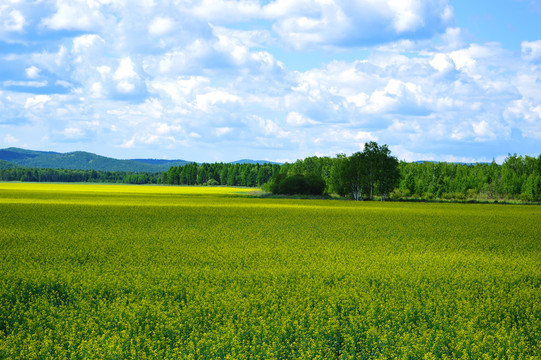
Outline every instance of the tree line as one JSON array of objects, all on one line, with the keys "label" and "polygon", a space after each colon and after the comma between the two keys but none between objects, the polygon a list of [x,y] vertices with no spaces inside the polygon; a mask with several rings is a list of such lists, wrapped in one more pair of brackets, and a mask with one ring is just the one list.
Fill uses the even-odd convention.
[{"label": "tree line", "polygon": [[387,145],[380,145],[375,142],[368,142],[362,151],[350,155],[340,154],[335,157],[311,157],[284,164],[268,163],[264,164],[196,163],[170,167],[168,171],[160,173],[133,173],[118,171],[52,169],[10,168],[0,170],[0,181],[65,182],[87,182],[182,185],[217,185],[259,187],[277,194],[333,194],[357,200],[413,199],[484,200],[508,200],[541,201],[541,154],[537,157],[509,155],[501,165],[494,162],[469,164],[438,162],[400,162],[391,153]]},{"label": "tree line", "polygon": [[181,166],[173,166],[161,176],[161,183],[172,185],[216,185],[239,186],[254,187],[261,186],[269,181],[272,176],[282,171],[283,165],[266,163],[267,164],[235,163],[237,164],[225,163],[205,163],[201,164],[193,163]]},{"label": "tree line", "polygon": [[541,154],[537,158],[528,156],[518,156],[514,154],[507,157],[501,166],[494,162],[488,163],[462,164],[439,162],[407,163],[401,162],[399,166],[401,177],[400,183],[394,194],[395,198],[454,199],[465,200],[469,199],[482,200],[510,200],[541,201]]},{"label": "tree line", "polygon": [[0,181],[44,182],[78,182],[101,183],[147,184],[156,184],[160,183],[161,177],[161,173],[135,173],[120,171],[79,170],[68,169],[34,168],[28,168],[17,167],[13,168],[5,169],[0,170]]}]

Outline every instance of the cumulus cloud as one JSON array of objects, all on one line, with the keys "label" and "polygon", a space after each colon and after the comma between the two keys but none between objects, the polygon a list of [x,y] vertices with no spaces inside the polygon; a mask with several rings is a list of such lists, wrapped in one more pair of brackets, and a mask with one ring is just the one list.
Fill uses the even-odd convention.
[{"label": "cumulus cloud", "polygon": [[[46,2],[0,4],[0,39],[17,34],[27,48],[26,53],[5,55],[0,58],[1,81],[0,124],[18,138],[13,119],[22,119],[35,126],[24,135],[37,141],[47,134],[49,143],[103,141],[103,146],[154,151],[155,156],[196,149],[205,149],[182,157],[195,160],[209,160],[209,154],[218,153],[225,160],[233,155],[219,152],[224,143],[234,144],[255,157],[293,159],[304,156],[358,151],[365,142],[374,140],[390,144],[407,158],[445,157],[465,144],[501,144],[519,132],[523,138],[540,139],[541,95],[539,91],[541,51],[540,41],[522,41],[522,54],[514,54],[496,43],[482,44],[466,42],[463,30],[454,25],[454,13],[446,0],[373,1],[317,0],[212,0],[173,2],[159,1],[59,0]],[[293,71],[297,55],[311,63]],[[37,31],[47,36],[47,42],[35,41]],[[338,54],[344,60],[332,60]]]},{"label": "cumulus cloud", "polygon": [[541,62],[541,40],[536,40],[538,41],[523,41],[521,44],[522,51],[522,55],[524,59],[530,62],[534,62],[536,63]]},{"label": "cumulus cloud", "polygon": [[286,121],[288,125],[295,126],[299,126],[312,125],[317,124],[317,122],[297,112],[292,111],[288,113]]},{"label": "cumulus cloud", "polygon": [[135,83],[141,78],[135,70],[134,64],[130,57],[122,58],[117,69],[113,75],[113,79],[117,82],[116,89],[121,93],[130,93],[134,91],[136,86]]},{"label": "cumulus cloud", "polygon": [[218,104],[237,103],[241,101],[240,97],[223,90],[215,90],[207,93],[197,95],[196,98],[197,108],[204,111],[209,111],[210,107],[214,106]]},{"label": "cumulus cloud", "polygon": [[526,99],[522,99],[511,102],[505,110],[503,116],[513,127],[520,128],[524,137],[537,139],[541,139],[541,104],[532,102],[531,100]]},{"label": "cumulus cloud", "polygon": [[32,97],[27,99],[24,106],[25,109],[34,108],[43,108],[45,104],[51,100],[51,97],[47,95],[36,95],[38,96]]},{"label": "cumulus cloud", "polygon": [[42,24],[47,27],[54,30],[79,30],[88,31],[96,29],[104,25],[105,19],[103,11],[101,1],[67,0],[56,0],[56,12],[49,17],[43,19]]},{"label": "cumulus cloud", "polygon": [[387,42],[405,38],[427,38],[444,31],[454,20],[453,10],[443,1],[404,1],[388,0],[375,2],[370,0],[354,1],[295,0],[277,0],[267,5],[263,10],[267,16],[276,20],[273,26],[274,31],[285,41],[294,48],[300,49],[315,46],[364,46]]},{"label": "cumulus cloud", "polygon": [[16,32],[20,32],[24,29],[26,22],[24,15],[18,10],[10,7],[9,5],[0,5],[0,37],[3,33]]},{"label": "cumulus cloud", "polygon": [[455,65],[453,61],[447,54],[441,53],[436,53],[430,62],[430,65],[440,72],[441,73],[447,73],[451,71],[455,70]]},{"label": "cumulus cloud", "polygon": [[171,18],[167,17],[155,17],[149,25],[149,27],[148,27],[150,35],[155,36],[162,36],[167,34],[172,31],[175,26],[175,23]]},{"label": "cumulus cloud", "polygon": [[33,79],[37,78],[40,72],[40,69],[34,66],[31,66],[25,69],[26,75],[28,78]]}]

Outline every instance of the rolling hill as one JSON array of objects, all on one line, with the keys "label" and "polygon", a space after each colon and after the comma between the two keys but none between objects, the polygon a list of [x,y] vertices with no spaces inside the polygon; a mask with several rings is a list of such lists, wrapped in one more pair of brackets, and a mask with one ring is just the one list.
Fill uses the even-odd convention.
[{"label": "rolling hill", "polygon": [[[48,151],[37,151],[11,147],[12,148],[0,149],[0,169],[17,167],[40,168],[68,169],[87,170],[115,171],[136,172],[161,172],[166,171],[172,166],[181,166],[192,162],[191,161],[181,160],[145,159],[137,159],[123,160],[102,156],[87,152],[79,151],[63,153]],[[230,163],[235,164],[237,163],[242,164],[247,163],[254,164],[275,163],[269,161],[244,159],[236,161]]]},{"label": "rolling hill", "polygon": [[159,172],[166,171],[172,166],[184,165],[190,162],[182,160],[157,160],[151,159],[121,160],[102,156],[87,152],[79,151],[64,153],[37,151],[15,148],[9,148],[5,149],[0,149],[0,160],[3,160],[2,166],[7,167],[6,161],[16,166],[36,168],[56,168],[86,170],[117,171],[136,172]]}]

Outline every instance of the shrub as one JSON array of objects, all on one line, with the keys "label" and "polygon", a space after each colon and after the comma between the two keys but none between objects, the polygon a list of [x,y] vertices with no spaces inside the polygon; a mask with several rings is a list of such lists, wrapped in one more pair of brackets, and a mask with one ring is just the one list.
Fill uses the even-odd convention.
[{"label": "shrub", "polygon": [[315,175],[312,175],[305,177],[306,183],[306,193],[304,194],[311,195],[323,195],[325,191],[326,185],[325,181],[320,177]]},{"label": "shrub", "polygon": [[294,195],[323,195],[325,191],[326,185],[325,181],[320,177],[312,175],[306,177],[302,175],[294,175],[286,177],[286,174],[279,174],[274,177],[271,180],[264,188],[268,188],[273,194]]},{"label": "shrub", "polygon": [[307,182],[303,175],[294,175],[286,178],[279,184],[278,194],[283,194],[292,195],[299,194],[306,194]]}]

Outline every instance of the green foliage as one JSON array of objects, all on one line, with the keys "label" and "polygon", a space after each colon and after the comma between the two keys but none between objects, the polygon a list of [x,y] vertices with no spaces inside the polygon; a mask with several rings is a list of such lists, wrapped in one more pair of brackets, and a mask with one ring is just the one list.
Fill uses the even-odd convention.
[{"label": "green foliage", "polygon": [[303,175],[293,175],[287,177],[281,181],[279,185],[277,194],[293,195],[296,194],[305,194],[307,187],[306,181]]},{"label": "green foliage", "polygon": [[305,194],[308,195],[322,195],[325,193],[326,185],[325,181],[320,177],[316,175],[309,175],[305,177],[306,185],[306,190]]},{"label": "green foliage", "polygon": [[17,167],[17,165],[11,162],[3,160],[0,160],[0,170],[7,169],[12,169]]},{"label": "green foliage", "polygon": [[162,177],[160,173],[129,173],[121,171],[117,171],[113,172],[109,171],[83,170],[63,169],[53,169],[25,168],[15,167],[12,168],[0,170],[0,181],[44,182],[78,182],[101,183],[114,183],[137,184],[154,184],[161,183]]},{"label": "green foliage", "polygon": [[276,164],[242,163],[216,163],[212,164],[206,163],[200,164],[192,163],[187,165],[170,167],[167,173],[164,177],[166,184],[173,185],[202,185],[206,183],[211,179],[215,180],[218,185],[241,186],[253,187],[260,186],[269,181],[272,176],[280,170],[280,165]]},{"label": "green foliage", "polygon": [[503,165],[499,165],[494,162],[490,163],[464,164],[423,162],[425,163],[400,163],[399,168],[401,176],[399,187],[402,192],[409,190],[408,197],[417,198],[435,198],[461,200],[510,200],[519,199],[525,201],[541,201],[541,154],[536,158],[527,156],[523,156],[511,155],[504,161]]},{"label": "green foliage", "polygon": [[284,174],[278,174],[273,177],[269,187],[273,194],[294,195],[323,195],[325,191],[326,187],[325,181],[321,177],[314,175],[302,176],[304,175],[295,175],[287,176]]},{"label": "green foliage", "polygon": [[228,197],[227,188],[161,187],[19,184],[0,184],[0,358],[11,359],[386,359],[536,359],[541,352],[541,276],[540,207],[454,204],[317,201]]}]

